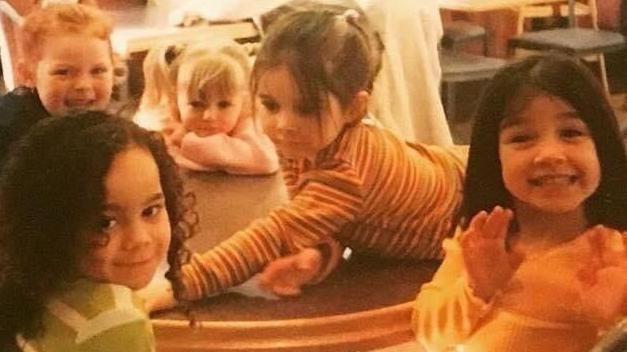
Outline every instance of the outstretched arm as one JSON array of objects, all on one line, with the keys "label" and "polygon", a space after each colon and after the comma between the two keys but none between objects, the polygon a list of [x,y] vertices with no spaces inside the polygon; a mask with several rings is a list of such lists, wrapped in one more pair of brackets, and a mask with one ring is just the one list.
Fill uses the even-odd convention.
[{"label": "outstretched arm", "polygon": [[[306,248],[315,248],[336,242],[336,236],[344,225],[355,220],[362,204],[360,181],[352,172],[350,166],[338,165],[332,170],[317,170],[310,175],[306,182],[289,203],[272,211],[269,216],[255,221],[246,229],[238,232],[217,246],[201,255],[194,255],[189,264],[183,267],[186,294],[185,298],[193,300],[220,293],[247,280],[255,274],[262,271],[267,264],[281,257],[299,252]],[[333,265],[324,261],[320,273],[328,272],[326,265]]]}]

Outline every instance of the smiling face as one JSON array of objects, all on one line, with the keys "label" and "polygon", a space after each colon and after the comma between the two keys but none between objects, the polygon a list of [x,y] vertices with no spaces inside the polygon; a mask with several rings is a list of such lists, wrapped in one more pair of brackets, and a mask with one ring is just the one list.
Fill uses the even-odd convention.
[{"label": "smiling face", "polygon": [[[104,180],[106,204],[101,214],[81,237],[86,239],[86,251],[78,260],[80,273],[91,280],[122,285],[135,289],[142,288],[150,282],[158,266],[165,257],[170,243],[171,231],[158,169],[153,157],[147,150],[132,146],[116,155]],[[143,170],[139,174],[136,170]]]},{"label": "smiling face", "polygon": [[268,70],[260,76],[257,94],[258,104],[257,115],[263,123],[266,132],[275,144],[278,150],[284,157],[296,159],[306,158],[311,159],[315,158],[316,154],[335,140],[350,117],[346,116],[344,111],[335,97],[329,93],[323,101],[321,112],[312,111],[303,103],[296,84],[285,65]]},{"label": "smiling face", "polygon": [[91,110],[104,110],[109,102],[113,85],[112,60],[111,50],[108,41],[93,36],[81,35],[48,36],[39,51],[39,60],[26,69],[26,79],[28,84],[36,88],[43,105],[52,116],[61,116]]},{"label": "smiling face", "polygon": [[513,197],[516,212],[527,209],[551,213],[561,214],[575,211],[583,213],[584,201],[594,193],[600,182],[601,172],[594,141],[587,126],[573,107],[561,99],[545,95],[535,95],[520,109],[502,121],[499,139],[499,153],[504,184]]}]

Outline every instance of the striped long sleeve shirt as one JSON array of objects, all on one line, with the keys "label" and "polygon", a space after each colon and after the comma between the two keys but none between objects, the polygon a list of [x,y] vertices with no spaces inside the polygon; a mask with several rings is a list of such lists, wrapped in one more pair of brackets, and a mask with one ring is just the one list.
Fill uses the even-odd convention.
[{"label": "striped long sleeve shirt", "polygon": [[281,165],[290,200],[287,204],[272,211],[267,217],[258,219],[220,244],[203,254],[195,254],[190,263],[183,268],[187,299],[197,299],[221,292],[248,279],[271,261],[304,248],[339,243],[356,251],[364,251],[387,257],[425,259],[442,258],[441,243],[451,227],[453,216],[461,202],[463,177],[467,151],[465,147],[443,147],[407,144],[388,131],[363,123],[346,129],[333,143],[318,154],[315,161],[282,159]]}]

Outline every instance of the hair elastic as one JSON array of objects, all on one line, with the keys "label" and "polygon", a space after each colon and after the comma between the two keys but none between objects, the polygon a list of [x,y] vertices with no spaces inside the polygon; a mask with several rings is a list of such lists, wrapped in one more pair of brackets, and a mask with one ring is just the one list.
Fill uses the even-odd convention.
[{"label": "hair elastic", "polygon": [[356,24],[360,18],[360,14],[354,9],[347,9],[343,14],[339,15],[339,16],[347,22],[351,24]]}]

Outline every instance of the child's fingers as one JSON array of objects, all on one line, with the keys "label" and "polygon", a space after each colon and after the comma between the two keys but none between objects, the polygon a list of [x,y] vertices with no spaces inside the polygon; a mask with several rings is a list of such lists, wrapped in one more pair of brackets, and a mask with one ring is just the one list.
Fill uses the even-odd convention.
[{"label": "child's fingers", "polygon": [[310,272],[312,271],[317,272],[321,265],[322,258],[320,253],[318,250],[311,248],[307,248],[302,251],[298,256],[298,260],[296,262],[296,268],[301,271]]},{"label": "child's fingers", "polygon": [[302,291],[300,287],[289,285],[276,285],[272,287],[272,292],[280,296],[296,296],[301,295]]},{"label": "child's fingers", "polygon": [[593,256],[597,257],[604,266],[617,265],[624,261],[626,256],[624,243],[622,234],[615,230],[601,225],[597,225],[586,232],[586,235],[590,244]]},{"label": "child's fingers", "polygon": [[284,258],[279,258],[269,263],[263,271],[260,276],[260,285],[267,287],[271,287],[284,276],[289,275],[289,271],[293,270],[293,265],[291,261]]},{"label": "child's fingers", "polygon": [[493,238],[504,238],[507,232],[507,228],[512,215],[511,211],[503,208],[497,205],[489,215],[483,227],[483,232],[486,237]]},{"label": "child's fingers", "polygon": [[603,226],[601,225],[597,225],[585,232],[585,234],[592,249],[593,253],[600,256],[603,251],[604,245],[603,230],[602,232]]},{"label": "child's fingers", "polygon": [[485,211],[481,211],[478,213],[472,218],[468,228],[473,230],[477,230],[482,229],[488,217],[488,213]]}]

